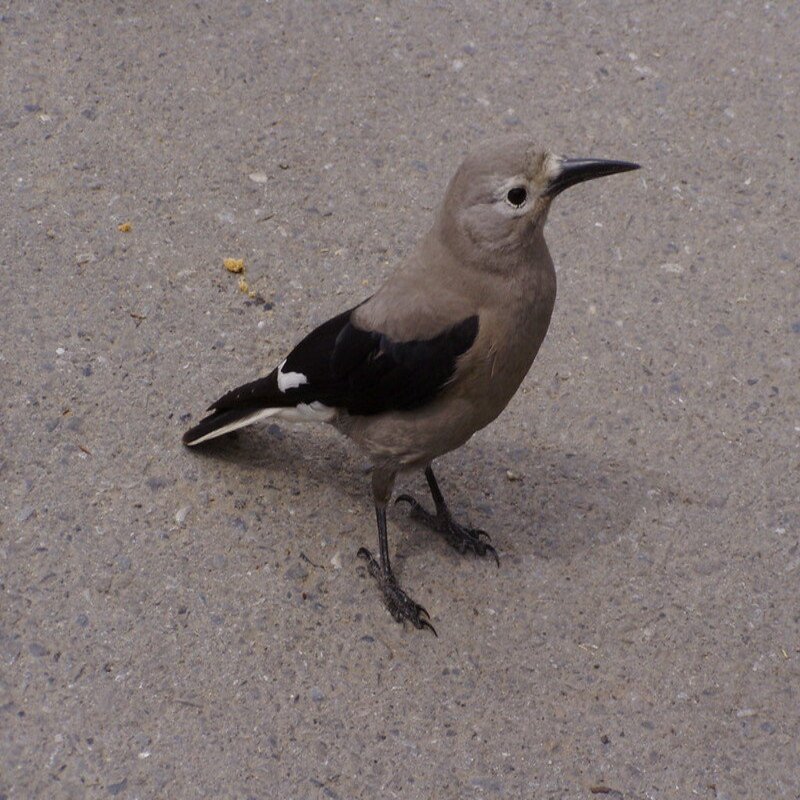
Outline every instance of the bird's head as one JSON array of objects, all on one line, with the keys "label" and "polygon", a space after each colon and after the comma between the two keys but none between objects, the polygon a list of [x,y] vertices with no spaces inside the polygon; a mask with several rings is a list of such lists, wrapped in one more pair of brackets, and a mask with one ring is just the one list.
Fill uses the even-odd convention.
[{"label": "bird's head", "polygon": [[543,149],[527,136],[508,136],[481,142],[464,159],[450,183],[441,209],[439,223],[446,238],[460,250],[465,249],[481,258],[511,254],[526,247],[541,234],[552,199],[568,187],[591,179],[638,168],[637,164],[622,161],[566,158]]}]

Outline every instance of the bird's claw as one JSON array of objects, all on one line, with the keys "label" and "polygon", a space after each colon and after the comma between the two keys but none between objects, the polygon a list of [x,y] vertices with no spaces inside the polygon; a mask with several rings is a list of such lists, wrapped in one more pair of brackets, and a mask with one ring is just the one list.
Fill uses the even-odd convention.
[{"label": "bird's claw", "polygon": [[411,516],[421,520],[429,527],[443,535],[450,545],[462,554],[471,551],[481,558],[490,553],[499,568],[499,557],[495,548],[490,543],[492,538],[485,530],[468,528],[461,525],[453,519],[446,507],[442,509],[436,514],[430,514],[412,495],[403,494],[396,497],[395,504],[406,501],[411,507]]},{"label": "bird's claw", "polygon": [[419,627],[421,629],[429,629],[433,634],[438,639],[438,634],[436,630],[432,624],[425,619],[421,619]]},{"label": "bird's claw", "polygon": [[[467,530],[467,534],[473,534],[475,538],[467,547],[467,549],[471,548],[477,555],[482,557],[489,554],[493,557],[496,562],[498,569],[500,565],[499,557],[496,550],[492,545],[487,543],[490,539],[486,532],[479,530]],[[480,534],[486,536],[487,541],[481,541]]]},{"label": "bird's claw", "polygon": [[384,575],[378,561],[367,548],[361,547],[357,552],[357,556],[367,561],[367,568],[369,572],[376,580],[382,592],[385,604],[395,620],[402,623],[406,620],[410,622],[418,629],[429,629],[438,639],[438,634],[430,621],[430,615],[424,607],[418,604],[403,591],[392,574]]},{"label": "bird's claw", "polygon": [[[483,557],[489,554],[493,557],[499,569],[499,557],[496,550],[488,541],[490,541],[488,534],[482,530],[465,528],[453,523],[453,526],[445,534],[450,544],[462,554],[468,551],[474,552],[478,557]],[[486,536],[486,541],[481,539],[481,535]]]},{"label": "bird's claw", "polygon": [[410,515],[414,518],[421,520],[430,527],[435,527],[439,524],[437,516],[429,512],[412,496],[408,494],[401,494],[395,500],[395,504],[402,502],[407,502],[410,506]]}]

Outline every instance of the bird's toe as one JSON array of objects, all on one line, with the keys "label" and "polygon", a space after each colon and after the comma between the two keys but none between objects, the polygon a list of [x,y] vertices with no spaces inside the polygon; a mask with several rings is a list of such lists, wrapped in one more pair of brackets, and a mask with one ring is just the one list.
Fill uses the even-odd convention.
[{"label": "bird's toe", "polygon": [[395,504],[402,502],[408,503],[410,507],[410,515],[413,519],[417,519],[427,526],[437,530],[441,530],[441,524],[438,516],[427,511],[412,495],[406,494],[401,494],[395,499]]},{"label": "bird's toe", "polygon": [[362,548],[370,558],[368,565],[370,572],[376,579],[383,595],[384,603],[394,619],[401,624],[408,620],[416,629],[429,629],[438,639],[438,635],[430,620],[430,614],[423,606],[415,602],[399,585],[391,572],[388,576],[381,574],[379,568],[376,572],[372,566],[373,562],[377,567],[377,562],[366,549]]},{"label": "bird's toe", "polygon": [[461,553],[471,552],[480,557],[491,555],[499,568],[499,557],[495,548],[490,544],[491,538],[487,532],[480,529],[465,528],[450,518],[446,531],[446,537],[449,543]]},{"label": "bird's toe", "polygon": [[403,622],[407,620],[418,629],[428,628],[435,634],[437,633],[429,621],[430,617],[429,612],[421,605],[415,602],[410,596],[406,594],[394,580],[384,582],[383,587],[384,600],[390,612],[396,621]]}]

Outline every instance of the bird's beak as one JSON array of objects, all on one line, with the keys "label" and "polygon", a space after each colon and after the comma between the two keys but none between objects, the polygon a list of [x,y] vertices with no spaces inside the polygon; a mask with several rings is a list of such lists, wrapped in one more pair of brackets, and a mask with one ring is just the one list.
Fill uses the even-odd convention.
[{"label": "bird's beak", "polygon": [[550,181],[544,196],[552,198],[559,194],[566,189],[581,182],[621,172],[639,169],[639,165],[634,163],[616,160],[596,159],[561,158],[558,171]]}]

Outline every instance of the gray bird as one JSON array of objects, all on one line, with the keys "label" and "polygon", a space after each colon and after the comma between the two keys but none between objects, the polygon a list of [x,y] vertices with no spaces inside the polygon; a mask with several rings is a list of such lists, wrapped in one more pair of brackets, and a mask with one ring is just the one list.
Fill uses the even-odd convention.
[{"label": "gray bird", "polygon": [[271,374],[226,393],[209,408],[210,414],[183,436],[185,445],[196,445],[262,419],[327,422],[354,441],[370,457],[379,546],[378,559],[364,547],[357,552],[378,584],[392,617],[435,632],[425,609],[404,593],[390,567],[386,512],[398,473],[423,468],[436,510],[430,514],[409,494],[396,498],[411,504],[412,512],[459,551],[498,557],[485,531],[464,527],[452,517],[430,465],[433,459],[455,449],[498,416],[515,393],[532,364],[547,331],[556,295],[556,276],[543,231],[552,200],[566,188],[586,180],[639,168],[625,161],[565,158],[544,150],[525,135],[482,142],[469,153],[450,182],[431,228],[407,259],[369,299],[327,321],[305,337]]}]

